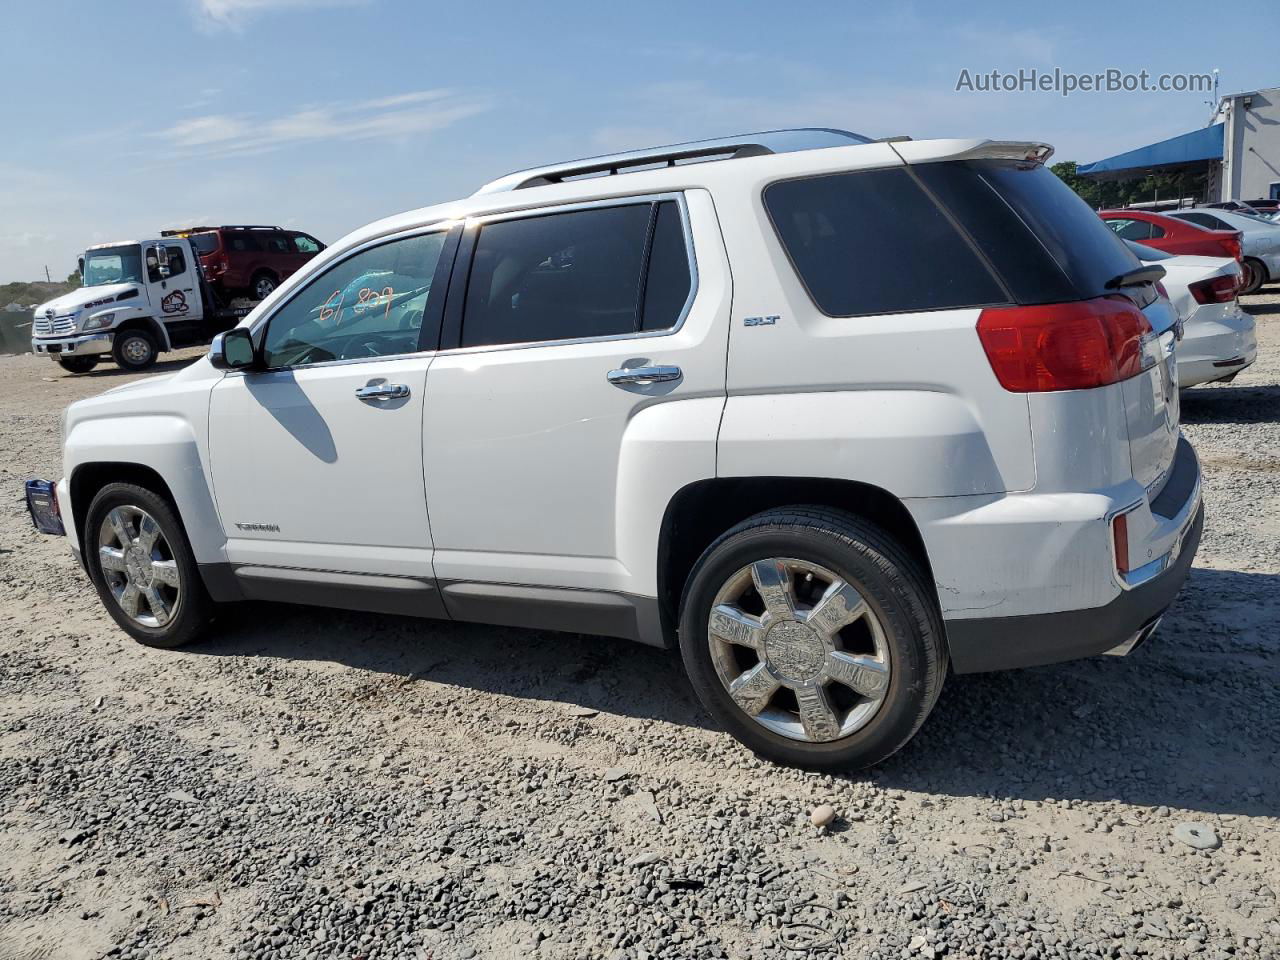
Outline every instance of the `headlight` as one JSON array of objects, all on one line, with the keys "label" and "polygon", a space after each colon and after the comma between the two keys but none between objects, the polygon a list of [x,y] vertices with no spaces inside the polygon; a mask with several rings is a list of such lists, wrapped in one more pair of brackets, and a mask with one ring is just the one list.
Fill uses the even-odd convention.
[{"label": "headlight", "polygon": [[108,312],[95,315],[86,320],[82,329],[86,331],[101,329],[110,326],[114,319],[114,312]]}]

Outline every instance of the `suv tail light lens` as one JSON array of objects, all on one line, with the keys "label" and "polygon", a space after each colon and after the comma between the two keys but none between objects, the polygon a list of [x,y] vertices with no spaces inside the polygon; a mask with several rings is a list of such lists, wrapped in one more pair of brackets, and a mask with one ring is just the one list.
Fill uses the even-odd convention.
[{"label": "suv tail light lens", "polygon": [[1114,517],[1112,521],[1113,541],[1117,574],[1124,576],[1129,573],[1129,549],[1127,525],[1127,513],[1121,513]]},{"label": "suv tail light lens", "polygon": [[1123,296],[1109,296],[1090,300],[1046,305],[989,308],[982,311],[976,329],[995,375],[1005,389],[1014,392],[1041,392],[1093,388],[1125,380],[1153,366],[1156,358],[1144,349],[1146,339],[1154,333],[1147,319],[1132,301]]},{"label": "suv tail light lens", "polygon": [[1189,291],[1198,304],[1225,303],[1235,299],[1239,287],[1240,275],[1229,275],[1216,277],[1188,284]]},{"label": "suv tail light lens", "polygon": [[1222,240],[1222,245],[1227,254],[1237,260],[1241,260],[1243,254],[1241,235],[1238,234],[1234,236],[1226,238]]}]

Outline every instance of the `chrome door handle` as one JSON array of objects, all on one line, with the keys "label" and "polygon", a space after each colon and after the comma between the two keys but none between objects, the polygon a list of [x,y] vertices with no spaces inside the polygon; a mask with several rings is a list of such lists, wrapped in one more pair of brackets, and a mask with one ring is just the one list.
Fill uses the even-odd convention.
[{"label": "chrome door handle", "polygon": [[608,372],[607,377],[609,382],[616,385],[645,384],[677,380],[683,375],[679,367],[661,365],[614,369]]},{"label": "chrome door handle", "polygon": [[355,396],[362,401],[386,402],[390,400],[410,397],[410,390],[407,385],[401,384],[378,383],[364,386],[356,389]]}]

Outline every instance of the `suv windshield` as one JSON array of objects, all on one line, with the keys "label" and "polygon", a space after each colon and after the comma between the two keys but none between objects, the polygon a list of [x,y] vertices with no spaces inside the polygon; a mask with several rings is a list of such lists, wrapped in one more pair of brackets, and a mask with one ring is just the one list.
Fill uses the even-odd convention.
[{"label": "suv windshield", "polygon": [[100,248],[88,251],[85,255],[83,285],[87,287],[124,282],[142,282],[141,250],[139,245],[126,245],[117,247]]}]

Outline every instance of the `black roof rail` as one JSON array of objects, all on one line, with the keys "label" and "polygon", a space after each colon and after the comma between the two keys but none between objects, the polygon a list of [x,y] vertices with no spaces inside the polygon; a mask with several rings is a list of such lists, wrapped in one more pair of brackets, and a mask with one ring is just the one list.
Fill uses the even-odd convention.
[{"label": "black roof rail", "polygon": [[518,171],[485,184],[475,194],[496,193],[556,183],[577,178],[635,172],[635,168],[662,165],[673,167],[681,163],[738,158],[869,143],[869,138],[851,132],[829,128],[798,128],[770,131],[682,143],[572,161]]}]

